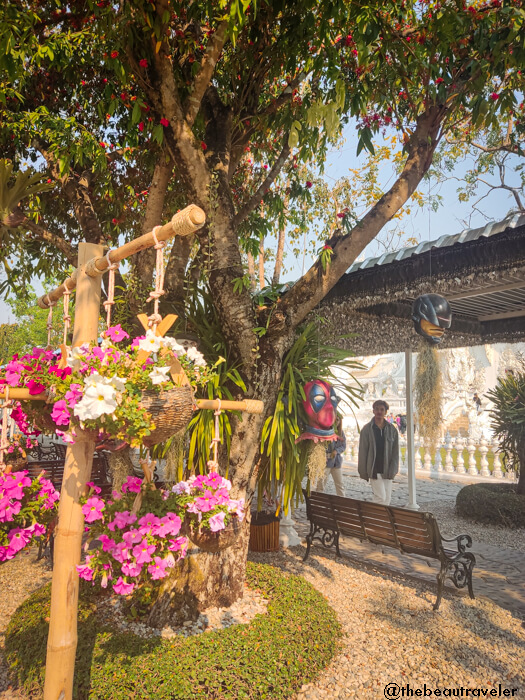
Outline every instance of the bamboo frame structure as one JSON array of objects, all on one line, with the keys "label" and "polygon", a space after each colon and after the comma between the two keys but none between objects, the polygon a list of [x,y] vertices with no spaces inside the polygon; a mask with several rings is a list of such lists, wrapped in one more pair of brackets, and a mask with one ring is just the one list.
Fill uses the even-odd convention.
[{"label": "bamboo frame structure", "polygon": [[[95,277],[104,273],[108,268],[110,264],[117,263],[141,251],[153,247],[155,242],[153,230],[138,238],[123,245],[109,252],[109,263],[105,255],[99,254],[86,262],[85,271],[89,277]],[[168,240],[175,236],[183,237],[194,233],[205,224],[205,215],[202,209],[194,205],[190,205],[183,210],[174,215],[170,222],[160,227],[156,227],[155,234],[159,242]],[[37,302],[41,308],[49,308],[50,303],[54,303],[60,299],[66,290],[66,284],[69,291],[75,289],[77,282],[77,269],[75,272],[58,287],[47,294],[40,297]]]},{"label": "bamboo frame structure", "polygon": [[[238,411],[254,414],[262,414],[264,407],[264,402],[252,399],[247,399],[238,401],[202,399],[196,399],[195,402],[199,410],[218,410],[216,409]],[[43,393],[31,395],[28,388],[9,388],[9,398],[20,401],[34,400],[43,401],[47,401],[47,393]],[[5,393],[0,391],[0,400],[5,397]]]},{"label": "bamboo frame structure", "polygon": [[[79,578],[76,567],[80,562],[84,521],[80,501],[91,473],[95,443],[90,434],[78,432],[77,441],[67,448],[60,499],[54,551],[54,566],[52,582],[50,623],[48,636],[44,700],[72,700],[77,634]],[[101,294],[101,276],[111,264],[117,263],[134,254],[175,236],[187,236],[205,225],[205,214],[198,206],[191,205],[174,216],[170,222],[104,255],[102,245],[79,243],[78,269],[56,289],[39,298],[38,305],[42,308],[47,308],[58,301],[65,292],[77,291],[73,346],[97,341]],[[197,409],[213,409],[236,410],[261,415],[264,403],[258,400],[228,401],[197,399]],[[48,397],[46,392],[34,396],[25,388],[9,388],[9,398],[22,401],[32,400],[45,401]],[[0,392],[0,398],[4,398],[5,392]]]}]

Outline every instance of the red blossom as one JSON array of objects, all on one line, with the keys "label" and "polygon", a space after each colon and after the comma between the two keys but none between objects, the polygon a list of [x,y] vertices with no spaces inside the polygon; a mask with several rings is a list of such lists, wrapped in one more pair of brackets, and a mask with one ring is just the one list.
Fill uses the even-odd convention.
[{"label": "red blossom", "polygon": [[498,100],[500,96],[499,94],[494,92],[490,94],[490,98],[494,101]]},{"label": "red blossom", "polygon": [[165,118],[163,118],[160,120],[160,124],[164,127],[168,127],[169,125],[169,120]]},{"label": "red blossom", "polygon": [[437,78],[435,82],[437,83],[435,84],[439,84],[444,82],[444,79],[440,77],[438,78]]},{"label": "red blossom", "polygon": [[306,183],[306,187],[309,188],[313,187],[312,186],[312,182],[308,181]]},{"label": "red blossom", "polygon": [[119,221],[115,218],[113,218],[112,221],[112,223],[116,225],[118,222]]},{"label": "red blossom", "polygon": [[118,51],[112,51],[110,55],[112,59],[116,59],[118,56]]},{"label": "red blossom", "polygon": [[207,144],[203,141],[201,141],[201,147],[203,151],[206,151],[207,149]]},{"label": "red blossom", "polygon": [[143,132],[144,128],[144,124],[145,123],[141,122],[138,124],[138,128],[139,132]]},{"label": "red blossom", "polygon": [[148,65],[148,60],[146,59],[141,59],[139,62],[140,67],[146,68]]}]

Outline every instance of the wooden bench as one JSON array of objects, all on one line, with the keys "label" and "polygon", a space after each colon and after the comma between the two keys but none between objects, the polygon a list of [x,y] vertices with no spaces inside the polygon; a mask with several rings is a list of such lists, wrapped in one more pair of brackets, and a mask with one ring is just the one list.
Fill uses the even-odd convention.
[{"label": "wooden bench", "polygon": [[460,535],[451,539],[446,539],[441,536],[437,522],[432,513],[415,511],[312,491],[309,496],[305,490],[307,517],[310,523],[310,531],[306,538],[307,548],[304,560],[308,558],[313,541],[318,540],[326,547],[335,546],[337,556],[341,556],[339,546],[339,535],[354,537],[364,541],[395,548],[406,554],[414,554],[441,561],[441,566],[437,577],[438,591],[434,611],[440,606],[445,580],[448,575],[457,588],[468,587],[470,597],[474,598],[472,583],[472,571],[476,562],[474,554],[466,551],[472,544],[472,538],[468,535]]}]

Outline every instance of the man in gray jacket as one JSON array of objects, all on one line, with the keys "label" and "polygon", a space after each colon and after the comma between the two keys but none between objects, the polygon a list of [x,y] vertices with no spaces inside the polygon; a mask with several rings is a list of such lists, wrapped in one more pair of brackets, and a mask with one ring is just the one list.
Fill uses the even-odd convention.
[{"label": "man in gray jacket", "polygon": [[399,465],[399,441],[397,428],[385,419],[389,406],[385,400],[376,400],[372,407],[374,416],[371,421],[364,426],[361,431],[359,444],[358,467],[359,476],[372,484],[373,502],[385,505],[390,505],[392,489],[392,481],[398,471]]}]

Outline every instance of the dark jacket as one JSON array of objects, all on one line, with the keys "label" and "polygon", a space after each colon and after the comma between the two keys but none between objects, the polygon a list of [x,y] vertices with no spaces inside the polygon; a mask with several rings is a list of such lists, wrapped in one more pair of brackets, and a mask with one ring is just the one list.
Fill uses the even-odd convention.
[{"label": "dark jacket", "polygon": [[[374,417],[372,420],[363,427],[361,431],[359,443],[358,466],[359,477],[368,481],[372,477],[376,453],[376,445],[372,425],[373,427]],[[385,441],[384,468],[382,476],[385,479],[393,479],[398,472],[399,466],[399,440],[398,431],[396,427],[385,420]]]}]

